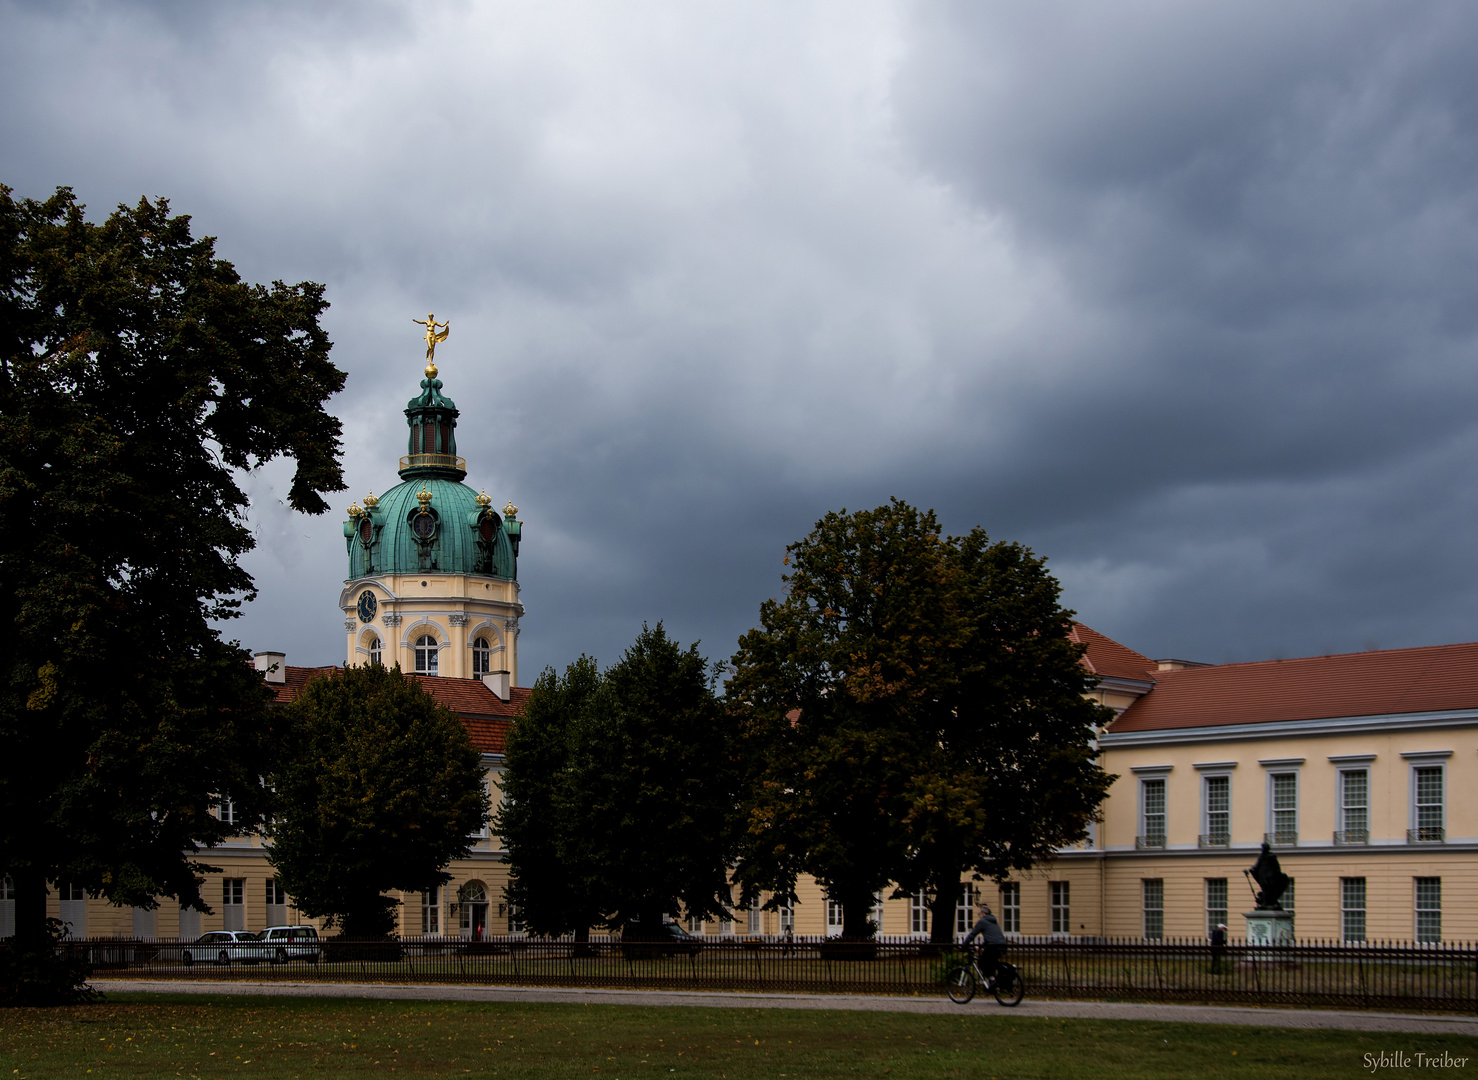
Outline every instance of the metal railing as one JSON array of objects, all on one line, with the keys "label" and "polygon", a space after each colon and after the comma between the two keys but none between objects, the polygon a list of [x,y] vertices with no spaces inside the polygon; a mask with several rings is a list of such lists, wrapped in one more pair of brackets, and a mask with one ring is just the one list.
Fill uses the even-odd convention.
[{"label": "metal railing", "polygon": [[1230,833],[1225,833],[1199,834],[1198,846],[1203,849],[1210,848],[1221,848],[1230,846]]},{"label": "metal railing", "polygon": [[1364,845],[1369,843],[1369,829],[1364,829],[1335,831],[1333,835],[1333,844],[1338,845]]},{"label": "metal railing", "polygon": [[[332,939],[257,949],[245,943],[226,949],[189,942],[100,939],[64,942],[61,949],[93,965],[94,976],[115,979],[422,983],[907,995],[942,994],[942,978],[954,960],[956,948],[903,939],[860,941],[822,938],[706,939],[647,944],[602,937],[586,941],[493,937],[475,941],[450,938],[411,938],[366,943]],[[1472,944],[1355,943],[1309,942],[1280,946],[1252,946],[1238,940],[1216,948],[1200,940],[1118,940],[1071,938],[1021,938],[1011,942],[1006,956],[1023,971],[1029,996],[1466,1012],[1478,1012],[1478,947]]]},{"label": "metal railing", "polygon": [[1136,841],[1135,845],[1137,850],[1143,850],[1164,849],[1166,846],[1166,839],[1164,835],[1136,836]]},{"label": "metal railing", "polygon": [[1264,833],[1264,842],[1272,846],[1290,847],[1298,845],[1298,832],[1285,830],[1268,832]]},{"label": "metal railing", "polygon": [[442,454],[416,454],[401,457],[397,471],[403,471],[410,468],[434,466],[459,470],[466,473],[466,460],[458,456]]},{"label": "metal railing", "polygon": [[1424,826],[1413,829],[1407,829],[1406,838],[1408,843],[1445,843],[1445,828],[1438,826]]}]

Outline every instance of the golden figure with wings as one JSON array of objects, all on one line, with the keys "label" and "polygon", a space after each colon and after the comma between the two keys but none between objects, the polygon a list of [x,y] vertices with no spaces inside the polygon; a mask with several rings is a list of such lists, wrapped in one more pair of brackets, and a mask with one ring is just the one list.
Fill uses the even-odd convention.
[{"label": "golden figure with wings", "polygon": [[437,377],[437,371],[434,361],[434,353],[437,344],[446,340],[449,334],[449,321],[438,323],[433,313],[428,313],[427,320],[412,320],[416,323],[426,327],[425,340],[427,344],[426,361],[427,359],[426,377],[431,378]]}]

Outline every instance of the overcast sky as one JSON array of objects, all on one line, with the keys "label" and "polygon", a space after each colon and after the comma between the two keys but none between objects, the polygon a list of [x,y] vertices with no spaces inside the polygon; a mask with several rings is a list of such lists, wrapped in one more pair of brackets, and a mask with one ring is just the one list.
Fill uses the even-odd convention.
[{"label": "overcast sky", "polygon": [[[34,198],[71,184],[97,217],[142,195],[169,197],[248,279],[326,282],[335,361],[350,377],[331,407],[344,421],[349,499],[392,486],[424,352],[414,317],[450,318],[452,335],[437,353],[474,485],[521,508],[522,681],[585,652],[612,663],[647,619],[723,658],[780,585],[782,551],[829,509],[874,507],[893,496],[936,509],[949,532],[977,526],[1045,553],[1082,621],[1150,655],[1228,661],[1478,639],[1478,302],[1478,5],[1459,3],[772,3],[64,3],[0,4],[0,181]],[[269,467],[251,478],[259,599],[229,633],[299,664],[343,662],[341,513],[310,520],[284,510],[285,471]]]}]

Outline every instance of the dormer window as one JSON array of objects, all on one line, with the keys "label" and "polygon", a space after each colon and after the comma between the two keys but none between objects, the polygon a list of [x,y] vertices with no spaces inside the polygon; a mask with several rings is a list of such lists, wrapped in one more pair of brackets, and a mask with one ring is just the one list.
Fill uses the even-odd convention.
[{"label": "dormer window", "polygon": [[488,640],[483,637],[479,637],[472,643],[473,677],[479,678],[490,673],[491,649]]},{"label": "dormer window", "polygon": [[420,674],[435,676],[439,674],[438,665],[438,645],[436,639],[429,635],[422,635],[417,639],[415,647],[415,671]]}]

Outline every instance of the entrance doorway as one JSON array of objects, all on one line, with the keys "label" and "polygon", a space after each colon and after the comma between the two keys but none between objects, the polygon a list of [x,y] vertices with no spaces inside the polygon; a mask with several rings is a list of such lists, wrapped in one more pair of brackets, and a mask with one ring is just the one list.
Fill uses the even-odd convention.
[{"label": "entrance doorway", "polygon": [[461,937],[480,941],[487,931],[488,902],[486,887],[479,881],[471,881],[462,886],[458,894],[458,905],[460,913],[460,927]]}]

